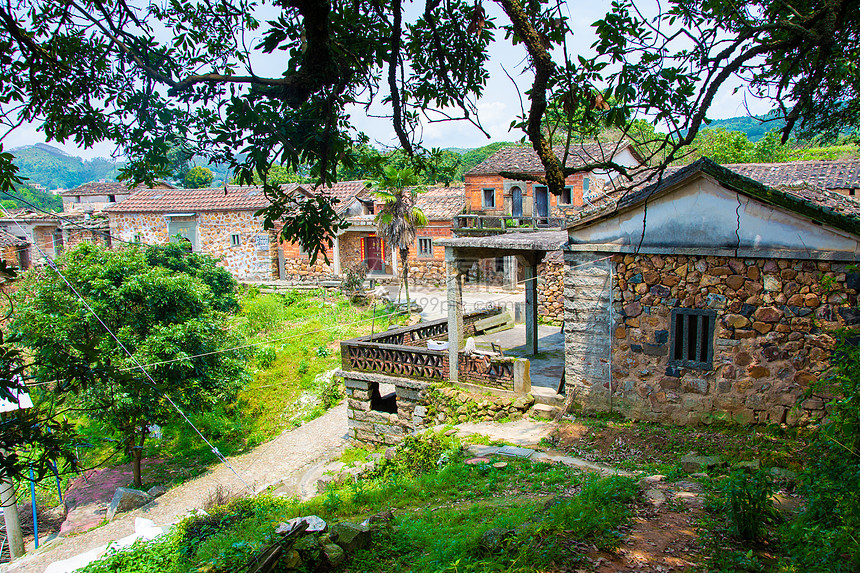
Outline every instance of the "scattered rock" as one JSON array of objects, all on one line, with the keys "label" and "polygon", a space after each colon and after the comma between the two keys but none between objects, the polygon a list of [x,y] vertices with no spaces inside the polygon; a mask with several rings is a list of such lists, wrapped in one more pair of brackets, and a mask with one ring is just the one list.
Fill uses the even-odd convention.
[{"label": "scattered rock", "polygon": [[350,552],[363,547],[370,541],[370,531],[368,527],[348,522],[335,523],[331,528],[330,535],[331,539],[345,551]]},{"label": "scattered rock", "polygon": [[665,478],[665,476],[657,474],[658,475],[653,475],[644,477],[640,482],[640,487],[650,486],[662,482]]},{"label": "scattered rock", "polygon": [[107,512],[106,519],[109,521],[113,520],[116,514],[124,512],[141,507],[152,501],[153,498],[145,492],[128,488],[117,488]]},{"label": "scattered rock", "polygon": [[481,537],[480,544],[481,548],[490,553],[495,553],[504,549],[507,541],[515,535],[515,530],[504,528],[492,528],[483,533]]},{"label": "scattered rock", "polygon": [[653,505],[658,507],[666,502],[666,495],[661,490],[654,488],[646,490],[644,494],[646,499]]},{"label": "scattered rock", "polygon": [[288,554],[280,559],[278,563],[279,567],[287,569],[295,569],[299,567],[302,563],[302,559],[298,551],[294,550],[290,550]]},{"label": "scattered rock", "polygon": [[742,461],[735,464],[735,468],[743,468],[748,469],[754,471],[759,470],[761,466],[761,462],[758,460],[752,460],[750,461]]},{"label": "scattered rock", "polygon": [[153,498],[156,498],[162,495],[168,491],[168,489],[162,486],[152,486],[146,493]]},{"label": "scattered rock", "polygon": [[796,472],[782,468],[774,467],[769,469],[769,473],[775,480],[788,482],[790,483],[794,483],[798,480],[798,475]]},{"label": "scattered rock", "polygon": [[334,543],[324,543],[322,546],[322,551],[331,567],[337,567],[346,560],[346,556],[342,548]]},{"label": "scattered rock", "polygon": [[306,529],[305,528],[306,533],[324,533],[328,528],[326,521],[315,515],[309,515],[311,516],[297,517],[292,519],[280,525],[278,529],[276,529],[276,533],[281,533],[282,526],[286,526],[286,531],[290,531],[296,526],[306,521],[308,525]]},{"label": "scattered rock", "polygon": [[722,462],[718,456],[702,456],[689,454],[682,457],[680,461],[680,465],[684,471],[691,472],[710,469],[718,466]]},{"label": "scattered rock", "polygon": [[390,447],[385,450],[384,455],[385,459],[390,460],[394,459],[396,455],[397,451],[395,447]]}]

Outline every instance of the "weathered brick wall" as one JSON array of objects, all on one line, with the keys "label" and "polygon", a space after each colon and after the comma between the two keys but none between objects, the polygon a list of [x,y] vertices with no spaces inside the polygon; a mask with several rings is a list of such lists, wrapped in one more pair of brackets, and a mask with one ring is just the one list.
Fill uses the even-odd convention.
[{"label": "weathered brick wall", "polygon": [[[465,188],[467,211],[474,213],[483,213],[492,215],[510,214],[510,209],[505,209],[505,201],[504,182],[507,180],[499,175],[466,175],[465,180]],[[572,189],[572,204],[567,206],[561,206],[558,202],[559,197],[549,193],[550,211],[551,216],[560,216],[574,208],[581,207],[583,203],[583,185],[585,174],[579,173],[568,176],[565,181]],[[522,181],[516,184],[522,189],[525,215],[530,215],[534,194],[534,183]],[[484,188],[494,188],[496,192],[495,209],[486,211],[483,207],[483,192]]]},{"label": "weathered brick wall", "polygon": [[88,230],[71,227],[66,229],[64,236],[64,249],[71,249],[83,242],[87,242],[98,245],[108,245],[108,240],[104,233],[108,231],[106,229],[102,231],[98,230]]},{"label": "weathered brick wall", "polygon": [[[831,331],[858,322],[858,316],[850,309],[857,303],[858,276],[848,274],[847,264],[792,260],[640,255],[614,256],[613,306],[611,375],[614,407],[631,417],[685,423],[730,420],[739,423],[769,422],[794,424],[823,415],[823,401],[820,397],[804,401],[801,410],[791,409],[810,384],[829,368],[829,354],[835,343]],[[670,314],[673,307],[716,310],[716,319],[713,346],[713,370],[702,370],[669,366],[671,333]],[[594,404],[604,409],[607,404]]]}]

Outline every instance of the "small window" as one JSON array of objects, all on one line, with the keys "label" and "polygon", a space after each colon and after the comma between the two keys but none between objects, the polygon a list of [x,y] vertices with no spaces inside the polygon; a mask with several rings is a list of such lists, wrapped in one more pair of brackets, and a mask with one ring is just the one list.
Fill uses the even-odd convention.
[{"label": "small window", "polygon": [[142,237],[140,233],[135,233],[133,237],[133,242],[136,243],[141,243],[142,241]]},{"label": "small window", "polygon": [[483,200],[483,208],[488,209],[493,209],[496,207],[496,203],[495,198],[496,192],[494,188],[486,188],[482,190]]},{"label": "small window", "polygon": [[230,238],[231,242],[231,246],[239,246],[241,243],[240,234],[236,233],[232,234],[231,234]]},{"label": "small window", "polygon": [[111,203],[117,202],[116,201],[115,195],[110,195],[108,197],[108,201]]},{"label": "small window", "polygon": [[583,194],[586,198],[591,196],[590,185],[590,179],[586,177],[586,178],[583,179]]},{"label": "small window", "polygon": [[432,257],[433,253],[432,238],[418,238],[417,242],[418,246],[418,257]]},{"label": "small window", "polygon": [[559,205],[572,205],[572,187],[567,186],[563,189],[559,199]]},{"label": "small window", "polygon": [[671,333],[670,365],[691,368],[712,370],[713,358],[713,337],[715,325],[716,311],[712,310],[688,309],[672,309],[671,318]]},{"label": "small window", "polygon": [[855,196],[855,189],[851,188],[853,189],[849,189],[849,196]]},{"label": "small window", "polygon": [[504,257],[496,257],[494,261],[495,265],[495,272],[500,273],[500,272],[504,272],[505,268],[504,261],[505,261]]}]

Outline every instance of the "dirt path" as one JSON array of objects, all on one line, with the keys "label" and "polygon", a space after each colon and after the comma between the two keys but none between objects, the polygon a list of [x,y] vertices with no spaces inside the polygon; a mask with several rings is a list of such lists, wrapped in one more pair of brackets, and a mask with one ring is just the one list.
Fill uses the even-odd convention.
[{"label": "dirt path", "polygon": [[[322,459],[335,457],[346,445],[347,416],[345,402],[319,418],[291,431],[285,432],[273,440],[247,453],[229,460],[236,471],[256,493],[273,485],[279,486],[280,491],[297,492],[298,481],[308,468]],[[205,474],[173,489],[143,508],[127,513],[108,524],[83,534],[57,541],[9,566],[7,571],[18,573],[42,573],[50,563],[70,558],[134,533],[134,521],[137,516],[150,519],[158,525],[167,525],[193,509],[201,507],[211,492],[220,487],[230,491],[246,489],[240,480],[222,463]]]}]

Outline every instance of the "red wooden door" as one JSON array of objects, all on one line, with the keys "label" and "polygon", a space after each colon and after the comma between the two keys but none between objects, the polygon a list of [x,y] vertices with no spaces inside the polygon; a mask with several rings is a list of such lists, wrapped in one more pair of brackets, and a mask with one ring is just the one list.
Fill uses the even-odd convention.
[{"label": "red wooden door", "polygon": [[361,240],[364,242],[364,261],[370,271],[384,271],[384,257],[382,247],[382,241],[377,237],[366,237]]}]

